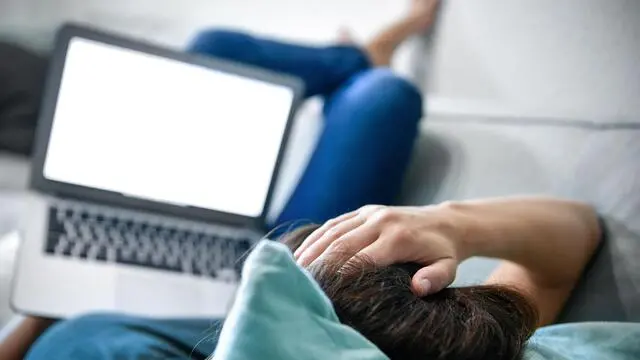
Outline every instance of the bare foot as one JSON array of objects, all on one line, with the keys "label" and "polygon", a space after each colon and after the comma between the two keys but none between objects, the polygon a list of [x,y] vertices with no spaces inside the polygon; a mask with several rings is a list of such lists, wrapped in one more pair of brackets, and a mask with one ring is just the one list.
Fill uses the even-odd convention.
[{"label": "bare foot", "polygon": [[412,4],[408,14],[408,18],[415,24],[417,32],[423,32],[429,30],[434,21],[440,1],[438,0],[412,0]]},{"label": "bare foot", "polygon": [[440,0],[411,0],[411,5],[407,15],[381,31],[365,46],[366,50],[371,61],[374,66],[389,66],[393,56],[399,45],[412,35],[423,33],[430,29],[434,22]]}]

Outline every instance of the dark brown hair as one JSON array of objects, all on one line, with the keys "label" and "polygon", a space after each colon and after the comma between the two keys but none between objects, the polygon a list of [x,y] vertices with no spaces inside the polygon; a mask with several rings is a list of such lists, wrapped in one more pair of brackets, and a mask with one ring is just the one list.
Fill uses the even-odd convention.
[{"label": "dark brown hair", "polygon": [[[315,264],[308,269],[331,300],[341,322],[354,328],[380,348],[391,359],[405,360],[446,359],[458,360],[503,359],[520,359],[526,342],[536,328],[538,317],[536,309],[527,298],[515,290],[501,286],[479,286],[448,288],[433,295],[418,297],[411,291],[411,277],[421,266],[414,264],[408,264],[377,268],[372,262],[362,258],[357,258],[345,269],[342,262]],[[293,252],[317,226],[311,225],[297,229],[281,239]]]}]

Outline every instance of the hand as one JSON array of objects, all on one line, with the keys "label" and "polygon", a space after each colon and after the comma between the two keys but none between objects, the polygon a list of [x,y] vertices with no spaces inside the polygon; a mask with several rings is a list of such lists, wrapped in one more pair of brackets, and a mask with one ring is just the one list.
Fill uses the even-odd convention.
[{"label": "hand", "polygon": [[0,358],[5,360],[16,359],[23,359],[31,346],[46,329],[56,321],[56,320],[37,317],[28,316],[23,319],[17,325],[0,344]]},{"label": "hand", "polygon": [[468,256],[463,250],[462,237],[466,233],[451,211],[444,205],[421,207],[390,207],[370,205],[328,221],[308,237],[294,254],[300,265],[307,266],[321,257],[325,259],[339,253],[341,259],[348,259],[357,254],[367,257],[379,266],[411,262],[425,265],[412,277],[412,290],[420,297],[439,291],[452,283],[455,278],[457,265]]}]

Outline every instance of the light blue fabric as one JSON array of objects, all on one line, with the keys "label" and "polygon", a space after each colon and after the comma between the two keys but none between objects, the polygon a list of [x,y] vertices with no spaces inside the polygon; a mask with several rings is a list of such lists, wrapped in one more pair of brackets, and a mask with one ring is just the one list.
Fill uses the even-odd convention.
[{"label": "light blue fabric", "polygon": [[580,323],[556,325],[539,329],[530,340],[525,353],[525,360],[572,360],[576,359],[585,360],[635,360],[640,359],[640,324],[633,323],[596,322],[598,323]]},{"label": "light blue fabric", "polygon": [[215,360],[271,360],[306,359],[381,360],[388,359],[378,348],[353,329],[340,323],[330,301],[310,275],[297,266],[288,248],[282,244],[263,240],[249,256],[243,269],[243,278],[235,301],[222,329],[214,356]]}]

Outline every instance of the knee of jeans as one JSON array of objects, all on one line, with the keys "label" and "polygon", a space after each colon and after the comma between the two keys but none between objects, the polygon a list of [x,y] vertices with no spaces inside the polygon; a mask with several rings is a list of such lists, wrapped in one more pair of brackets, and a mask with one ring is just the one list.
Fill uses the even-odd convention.
[{"label": "knee of jeans", "polygon": [[390,69],[381,68],[371,70],[364,74],[361,80],[365,91],[384,93],[386,101],[400,103],[404,106],[417,112],[422,112],[422,95],[415,85],[394,73]]},{"label": "knee of jeans", "polygon": [[209,29],[198,32],[192,40],[187,48],[189,52],[209,55],[226,58],[236,56],[239,49],[244,48],[251,41],[251,37],[243,33],[225,30]]},{"label": "knee of jeans", "polygon": [[101,314],[91,314],[59,322],[52,327],[40,337],[36,343],[32,346],[26,359],[31,360],[49,359],[56,358],[79,359],[85,356],[90,356],[91,359],[111,359],[115,358],[109,352],[109,339],[105,337],[99,337],[91,336],[100,333],[102,334],[107,333],[116,334],[120,333],[119,329],[125,330],[121,317],[117,315]]},{"label": "knee of jeans", "polygon": [[367,111],[370,119],[372,114],[380,114],[380,117],[387,118],[389,113],[393,113],[395,121],[401,119],[413,123],[417,123],[421,118],[423,114],[423,100],[419,90],[410,82],[395,74],[389,69],[378,68],[366,71],[355,77],[344,91],[337,96],[343,100],[336,99],[331,102],[343,102],[360,109],[369,109],[372,111]]}]

